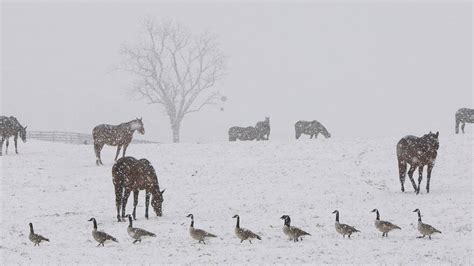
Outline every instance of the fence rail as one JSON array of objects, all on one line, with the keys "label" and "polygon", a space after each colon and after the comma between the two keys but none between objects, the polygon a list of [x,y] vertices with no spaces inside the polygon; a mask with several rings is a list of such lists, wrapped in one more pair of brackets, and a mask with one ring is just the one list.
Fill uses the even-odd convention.
[{"label": "fence rail", "polygon": [[[76,133],[72,132],[50,131],[27,131],[27,138],[40,140],[45,141],[58,142],[76,144],[93,144],[92,134]],[[133,139],[131,143],[140,144],[157,144],[158,142],[143,140],[137,139]]]}]

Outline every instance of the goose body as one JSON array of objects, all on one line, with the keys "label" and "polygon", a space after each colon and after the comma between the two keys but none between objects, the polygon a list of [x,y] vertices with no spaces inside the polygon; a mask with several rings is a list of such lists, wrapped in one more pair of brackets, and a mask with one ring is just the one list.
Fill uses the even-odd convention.
[{"label": "goose body", "polygon": [[156,235],[155,234],[140,228],[137,228],[133,227],[132,218],[132,217],[129,213],[127,216],[129,219],[129,225],[127,229],[127,232],[130,237],[134,239],[133,243],[141,242],[142,239],[150,237],[156,237]]},{"label": "goose body", "polygon": [[346,224],[343,224],[339,222],[339,212],[340,211],[336,210],[332,213],[334,214],[335,212],[336,216],[335,227],[336,231],[340,234],[345,238],[345,237],[347,234],[349,239],[351,235],[356,232],[361,232],[354,227]]},{"label": "goose body", "polygon": [[301,238],[306,235],[309,235],[310,237],[310,234],[304,231],[297,227],[293,226],[291,226],[291,220],[289,216],[287,215],[283,215],[280,219],[284,220],[284,225],[282,229],[284,234],[287,236],[288,236],[289,240],[294,240],[292,241],[296,242],[303,239]]},{"label": "goose body", "polygon": [[201,229],[198,229],[194,228],[194,219],[193,214],[190,214],[186,217],[191,218],[191,222],[189,230],[190,235],[193,239],[198,240],[198,244],[199,243],[203,242],[201,243],[205,244],[205,240],[208,238],[212,238],[217,237],[216,235],[212,234]]},{"label": "goose body", "polygon": [[100,245],[104,246],[104,243],[107,241],[111,241],[118,242],[116,238],[102,231],[98,231],[97,228],[97,223],[95,218],[92,218],[87,221],[91,221],[93,222],[93,226],[92,235],[95,240],[99,243],[97,246],[101,246]]},{"label": "goose body", "polygon": [[30,229],[29,240],[34,243],[34,246],[39,246],[39,244],[43,241],[49,242],[50,241],[49,239],[42,236],[43,235],[35,234],[34,232],[33,225],[34,224],[30,223],[29,224]]},{"label": "goose body", "polygon": [[380,220],[380,217],[378,209],[375,209],[371,211],[374,212],[376,212],[376,219],[374,223],[376,228],[377,229],[381,232],[383,233],[382,236],[383,237],[388,237],[388,232],[389,232],[395,229],[401,229],[400,227],[391,223],[387,221]]},{"label": "goose body", "polygon": [[243,228],[240,227],[240,219],[239,215],[234,215],[233,218],[237,218],[237,221],[235,229],[235,235],[241,240],[241,244],[244,240],[248,240],[251,244],[252,243],[251,241],[252,239],[256,239],[261,240],[261,237],[258,235],[247,229]]},{"label": "goose body", "polygon": [[426,236],[428,236],[431,241],[431,235],[442,232],[428,224],[422,222],[421,215],[421,211],[418,209],[416,209],[412,212],[417,212],[418,214],[418,223],[417,228],[418,230],[421,234],[422,235],[417,238],[423,238]]}]

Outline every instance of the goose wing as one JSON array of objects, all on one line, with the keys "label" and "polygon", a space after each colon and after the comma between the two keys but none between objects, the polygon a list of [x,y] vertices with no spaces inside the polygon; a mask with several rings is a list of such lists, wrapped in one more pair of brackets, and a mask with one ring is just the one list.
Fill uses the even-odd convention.
[{"label": "goose wing", "polygon": [[258,235],[254,233],[251,230],[243,228],[241,229],[242,234],[243,234],[249,237],[250,238],[258,238],[256,239],[261,240],[261,237]]},{"label": "goose wing", "polygon": [[49,242],[51,241],[47,238],[41,235],[36,234],[36,238],[42,241],[46,241]]},{"label": "goose wing", "polygon": [[293,227],[290,227],[292,233],[296,236],[310,235],[310,234],[301,229],[297,227],[291,226]]},{"label": "goose wing", "polygon": [[148,236],[155,237],[157,236],[153,233],[140,228],[133,228],[134,233],[140,236]]},{"label": "goose wing", "polygon": [[432,226],[428,224],[424,224],[425,229],[433,233],[440,233],[442,232]]},{"label": "goose wing", "polygon": [[101,239],[110,240],[116,242],[118,242],[118,240],[114,237],[102,231],[97,231],[96,233]]},{"label": "goose wing", "polygon": [[402,229],[398,226],[393,224],[393,223],[386,221],[380,221],[380,226],[384,229],[390,229],[388,230],[397,229]]},{"label": "goose wing", "polygon": [[206,231],[201,229],[195,229],[194,231],[195,233],[204,237],[217,237],[217,236]]},{"label": "goose wing", "polygon": [[342,230],[345,232],[349,233],[360,232],[359,230],[358,230],[354,227],[350,226],[346,224],[340,224]]}]

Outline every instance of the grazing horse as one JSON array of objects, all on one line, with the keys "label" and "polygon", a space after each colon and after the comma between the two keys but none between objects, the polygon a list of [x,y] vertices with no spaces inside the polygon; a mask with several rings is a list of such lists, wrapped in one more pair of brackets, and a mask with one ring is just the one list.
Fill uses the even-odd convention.
[{"label": "grazing horse", "polygon": [[312,139],[314,135],[316,140],[319,133],[320,133],[327,138],[331,138],[331,135],[323,125],[319,122],[315,120],[311,121],[306,121],[300,120],[295,123],[295,135],[296,139],[300,139],[298,138],[303,134],[310,135],[310,139]]},{"label": "grazing horse", "polygon": [[459,132],[459,124],[462,123],[461,127],[463,135],[464,133],[465,123],[474,123],[474,109],[462,108],[455,113],[455,133],[458,134]]},{"label": "grazing horse", "polygon": [[[112,170],[113,182],[115,189],[117,216],[118,221],[121,222],[121,218],[125,218],[125,211],[127,202],[131,192],[133,191],[134,195],[134,207],[132,215],[135,220],[136,218],[136,209],[138,202],[139,190],[146,190],[145,205],[145,216],[148,220],[148,210],[150,198],[150,194],[152,197],[151,204],[157,216],[162,216],[162,212],[163,194],[166,190],[160,191],[159,185],[155,170],[149,161],[145,159],[138,160],[133,157],[126,156],[121,158],[113,165]],[[122,209],[122,216],[120,216],[120,206]]]},{"label": "grazing horse", "polygon": [[124,157],[128,146],[132,140],[133,134],[137,129],[139,133],[144,134],[145,132],[144,125],[141,118],[135,118],[137,119],[128,122],[117,125],[112,125],[104,124],[94,127],[92,134],[94,142],[94,149],[96,157],[96,165],[102,165],[101,156],[100,154],[102,149],[105,144],[112,146],[117,146],[117,153],[116,151],[115,161],[117,161],[118,156],[122,147],[123,147],[123,153],[122,157]]},{"label": "grazing horse", "polygon": [[[401,184],[401,191],[404,192],[404,186],[405,176],[407,168],[407,164],[410,164],[410,168],[408,172],[408,175],[415,190],[416,194],[419,194],[423,171],[423,167],[427,164],[427,181],[426,190],[429,194],[431,173],[434,166],[437,155],[437,151],[439,148],[439,131],[435,134],[431,132],[421,137],[411,136],[406,136],[399,141],[397,145],[397,153],[399,172],[399,176]],[[417,167],[419,172],[418,188],[413,178],[413,174]]]},{"label": "grazing horse", "polygon": [[269,117],[265,117],[265,121],[259,121],[257,122],[255,127],[257,131],[257,140],[269,140],[270,130],[270,119]]},{"label": "grazing horse", "polygon": [[23,142],[26,142],[26,130],[27,126],[23,127],[16,118],[12,116],[8,117],[4,116],[0,116],[0,136],[1,140],[0,145],[0,157],[2,154],[3,144],[6,139],[6,149],[5,153],[8,154],[9,138],[14,135],[14,139],[15,151],[18,155],[17,142],[19,135]]},{"label": "grazing horse", "polygon": [[236,127],[232,127],[228,130],[229,140],[230,141],[235,141],[238,139],[242,141],[253,140],[257,138],[258,138],[258,134],[256,128],[251,126],[244,128],[246,127],[240,127],[234,126]]}]

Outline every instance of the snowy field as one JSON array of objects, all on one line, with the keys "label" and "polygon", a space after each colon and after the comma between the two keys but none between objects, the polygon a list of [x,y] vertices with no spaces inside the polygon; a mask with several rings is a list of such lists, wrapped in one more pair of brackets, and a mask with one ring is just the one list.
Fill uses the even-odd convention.
[{"label": "snowy field", "polygon": [[[17,263],[180,263],[288,263],[292,264],[311,263],[472,264],[472,194],[474,137],[470,134],[445,136],[441,133],[438,157],[432,176],[430,194],[426,194],[424,177],[420,196],[415,194],[407,177],[406,183],[407,193],[400,192],[395,146],[399,138],[371,139],[344,139],[338,138],[282,142],[249,142],[197,144],[130,145],[127,155],[150,159],[157,171],[161,189],[166,188],[163,217],[156,217],[151,208],[151,219],[144,219],[144,192],[140,194],[135,225],[155,233],[157,237],[134,244],[126,231],[128,223],[117,223],[111,170],[115,148],[105,147],[102,156],[105,166],[96,167],[92,146],[59,144],[30,140],[19,147],[20,155],[11,154],[1,157],[2,170],[1,255],[4,264]],[[283,221],[279,219],[284,213],[291,216],[293,224],[313,234],[300,243],[287,241],[282,232]],[[204,245],[190,238],[188,213],[194,213],[196,226],[220,236]],[[434,235],[432,240],[416,238],[417,214],[412,212],[416,207],[422,211],[423,221],[441,230],[442,234]],[[233,233],[235,223],[234,214],[241,215],[241,226],[252,230],[262,236],[262,241],[240,243]],[[98,247],[91,235],[92,223],[87,221],[91,216],[97,219],[99,228],[117,237],[120,243],[106,243],[105,247]],[[382,219],[391,221],[401,227],[402,231],[392,231],[386,239],[374,227],[375,214],[369,211],[378,207]],[[337,234],[334,228],[334,209],[341,212],[341,222],[352,225],[362,231],[348,240]],[[35,247],[28,239],[30,221],[34,224],[36,232],[50,238],[51,242]],[[127,210],[131,212],[133,197],[130,197]]]}]

